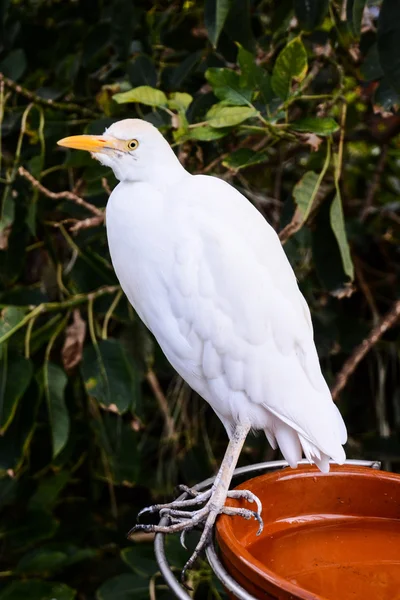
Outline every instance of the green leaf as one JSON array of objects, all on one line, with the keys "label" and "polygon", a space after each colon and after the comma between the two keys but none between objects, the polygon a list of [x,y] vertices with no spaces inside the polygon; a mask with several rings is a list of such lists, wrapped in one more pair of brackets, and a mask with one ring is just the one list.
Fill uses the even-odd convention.
[{"label": "green leaf", "polygon": [[36,491],[30,499],[29,504],[29,509],[51,508],[57,500],[58,497],[69,481],[72,475],[67,471],[60,471],[41,479]]},{"label": "green leaf", "polygon": [[7,537],[12,546],[19,549],[31,546],[43,540],[47,540],[53,537],[58,528],[58,523],[54,517],[49,513],[43,510],[30,510],[22,517],[9,515],[1,522],[0,529],[2,538]]},{"label": "green leaf", "polygon": [[239,170],[250,166],[259,164],[268,161],[269,157],[268,157],[267,153],[261,152],[257,152],[248,148],[241,148],[231,154],[224,160],[222,164],[227,167],[234,170]]},{"label": "green leaf", "polygon": [[[26,309],[13,306],[7,306],[1,311],[0,324],[0,340],[6,335],[14,329],[22,321],[26,314]],[[2,344],[0,341],[0,356],[1,358]]]},{"label": "green leaf", "polygon": [[354,268],[346,235],[344,218],[341,198],[338,190],[330,208],[330,223],[338,244],[342,260],[344,271],[352,281],[354,278]]},{"label": "green leaf", "polygon": [[239,44],[238,57],[238,62],[241,69],[242,77],[243,80],[252,91],[259,90],[259,98],[264,104],[268,105],[272,100],[274,96],[271,84],[271,78],[268,72],[260,66],[256,64],[254,55],[241,46]]},{"label": "green leaf", "polygon": [[44,390],[47,402],[51,431],[53,454],[53,459],[62,451],[68,441],[70,425],[69,415],[66,407],[64,395],[67,382],[67,376],[61,367],[49,362],[45,362],[43,369],[43,380]]},{"label": "green leaf", "polygon": [[23,49],[19,48],[11,51],[0,63],[0,70],[5,76],[10,78],[14,80],[14,81],[20,79],[24,73],[26,69],[27,65],[25,53]]},{"label": "green leaf", "polygon": [[36,580],[30,580],[28,581],[15,581],[5,587],[0,593],[0,600],[73,600],[76,595],[76,591],[64,584],[60,583],[47,582]]},{"label": "green leaf", "polygon": [[211,68],[206,71],[205,76],[213,88],[213,92],[218,99],[222,100],[231,105],[248,105],[252,97],[252,89],[244,87],[242,78],[239,74],[229,69],[219,68]]},{"label": "green leaf", "polygon": [[305,222],[309,215],[319,187],[319,175],[312,171],[307,171],[295,186],[293,190],[293,196],[297,206],[302,216],[303,222]]},{"label": "green leaf", "polygon": [[230,130],[221,128],[219,129],[215,129],[211,127],[207,126],[203,126],[201,127],[194,127],[189,130],[188,135],[189,139],[201,141],[210,141],[222,138],[228,134]]},{"label": "green leaf", "polygon": [[107,581],[97,590],[96,595],[97,600],[148,600],[149,596],[149,589],[147,580],[139,576],[128,574],[123,574],[112,578]]},{"label": "green leaf", "polygon": [[379,105],[386,111],[392,110],[392,109],[400,104],[400,91],[399,93],[394,90],[389,81],[385,76],[380,82],[375,92],[374,97],[374,103]]},{"label": "green leaf", "polygon": [[312,117],[308,117],[293,122],[289,125],[293,130],[301,132],[309,132],[314,133],[321,136],[326,136],[334,133],[339,130],[339,126],[337,122],[332,118],[327,117],[325,118]]},{"label": "green leaf", "polygon": [[113,98],[117,103],[121,104],[133,102],[134,103],[139,103],[155,107],[164,107],[168,105],[168,101],[165,93],[150,86],[139,86],[128,91],[120,93],[114,94]]},{"label": "green leaf", "polygon": [[378,24],[377,39],[379,58],[380,64],[384,74],[391,87],[398,93],[400,93],[400,3],[395,0],[384,0],[381,7]]},{"label": "green leaf", "polygon": [[39,548],[32,551],[22,557],[15,569],[16,573],[29,575],[54,572],[64,566],[66,562],[66,557],[65,553],[55,551],[48,549]]},{"label": "green leaf", "polygon": [[181,111],[185,112],[193,100],[193,98],[189,93],[176,92],[171,94],[168,100],[168,104],[169,108],[174,110]]},{"label": "green leaf", "polygon": [[361,30],[362,20],[364,9],[366,4],[366,0],[347,0],[346,11],[347,23],[353,37],[359,38],[361,34]]},{"label": "green leaf", "polygon": [[298,20],[301,29],[311,32],[321,24],[327,13],[329,5],[329,0],[294,0],[294,7],[295,15]]},{"label": "green leaf", "polygon": [[360,70],[363,77],[366,81],[372,81],[383,78],[383,72],[379,61],[378,48],[377,43],[374,43],[369,49],[366,55],[363,63]]},{"label": "green leaf", "polygon": [[215,48],[216,47],[230,9],[232,4],[232,0],[205,0],[204,11],[204,19],[209,39]]},{"label": "green leaf", "polygon": [[106,406],[114,405],[121,415],[134,405],[138,390],[138,375],[132,359],[127,353],[123,345],[117,340],[101,340],[96,349],[94,346],[88,346],[84,349],[81,369],[87,393],[97,399],[98,402]]},{"label": "green leaf", "polygon": [[218,128],[233,126],[239,124],[248,119],[255,116],[257,113],[256,109],[251,107],[227,106],[224,104],[215,104],[208,112],[206,116],[206,120],[211,127]]},{"label": "green leaf", "polygon": [[21,398],[25,392],[32,378],[33,370],[33,366],[30,360],[20,356],[14,356],[8,357],[5,352],[0,365],[0,433],[3,435],[13,418]]},{"label": "green leaf", "polygon": [[127,64],[127,71],[131,85],[135,88],[144,85],[149,86],[154,88],[157,83],[157,71],[151,58],[144,54],[135,57]]},{"label": "green leaf", "polygon": [[151,544],[134,544],[131,546],[126,548],[121,551],[121,557],[123,560],[136,574],[147,577],[151,577],[158,569],[157,564],[155,561],[153,545]]},{"label": "green leaf", "polygon": [[34,549],[23,556],[19,561],[15,569],[16,573],[23,575],[43,574],[46,576],[61,569],[71,565],[97,556],[97,552],[93,549],[87,548],[80,549],[74,545],[64,544],[58,544],[52,543],[50,547],[45,547]]},{"label": "green leaf", "polygon": [[295,38],[282,50],[278,56],[273,69],[272,78],[272,87],[275,92],[282,100],[286,100],[290,93],[293,78],[298,82],[302,81],[306,75],[308,67],[307,54],[304,46],[300,38]]}]

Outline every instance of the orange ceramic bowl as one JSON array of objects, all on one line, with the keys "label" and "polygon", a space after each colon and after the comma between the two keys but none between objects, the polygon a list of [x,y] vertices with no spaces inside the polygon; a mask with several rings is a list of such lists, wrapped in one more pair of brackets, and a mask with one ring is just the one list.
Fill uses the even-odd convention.
[{"label": "orange ceramic bowl", "polygon": [[[400,475],[350,465],[332,466],[329,474],[323,474],[312,466],[302,466],[294,470],[289,468],[254,478],[241,485],[236,489],[249,489],[259,497],[263,506],[264,529],[260,537],[255,536],[259,524],[239,517],[220,516],[216,527],[221,559],[226,569],[242,587],[258,599],[273,600],[394,600],[400,598]],[[249,506],[246,502],[228,501],[231,506]]]}]

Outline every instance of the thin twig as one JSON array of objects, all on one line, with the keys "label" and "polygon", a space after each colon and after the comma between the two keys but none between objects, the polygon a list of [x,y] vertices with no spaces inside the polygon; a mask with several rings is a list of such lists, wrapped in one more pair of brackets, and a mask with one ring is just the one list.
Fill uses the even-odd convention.
[{"label": "thin twig", "polygon": [[103,189],[105,190],[108,195],[111,195],[112,191],[111,188],[110,188],[107,180],[106,177],[102,177],[101,181]]},{"label": "thin twig", "polygon": [[90,217],[83,220],[77,222],[73,225],[70,227],[70,231],[74,233],[75,233],[83,229],[86,229],[99,226],[100,225],[104,222],[104,213],[103,215],[94,217]]},{"label": "thin twig", "polygon": [[52,199],[58,200],[59,199],[65,199],[70,200],[78,205],[85,207],[89,211],[93,214],[99,217],[103,218],[103,211],[92,204],[85,201],[84,199],[69,191],[57,192],[53,192],[49,190],[45,187],[28,172],[25,168],[21,166],[18,170],[19,175],[27,179],[31,183],[33,187],[37,189],[46,196]]},{"label": "thin twig", "polygon": [[371,349],[376,344],[386,331],[392,327],[400,317],[400,300],[395,302],[393,307],[379,323],[373,328],[368,337],[364,339],[362,343],[358,346],[343,366],[332,389],[332,396],[335,401],[341,392],[347,384],[348,380],[353,373],[360,362]]},{"label": "thin twig", "polygon": [[160,409],[163,414],[165,421],[167,432],[167,439],[174,439],[176,436],[174,422],[170,414],[167,401],[165,396],[162,390],[157,377],[154,371],[150,368],[147,373],[146,378],[150,386],[159,405]]},{"label": "thin twig", "polygon": [[46,99],[23,87],[11,79],[5,77],[3,73],[0,73],[0,82],[4,82],[5,86],[26,98],[32,103],[52,108],[59,109],[66,112],[80,113],[81,115],[91,117],[98,117],[98,114],[90,109],[73,103],[64,103],[56,102],[51,99]]}]

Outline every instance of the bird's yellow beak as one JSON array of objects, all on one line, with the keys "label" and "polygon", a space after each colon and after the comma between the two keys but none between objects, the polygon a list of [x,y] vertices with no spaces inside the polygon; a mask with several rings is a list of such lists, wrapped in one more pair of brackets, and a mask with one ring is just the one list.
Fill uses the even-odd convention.
[{"label": "bird's yellow beak", "polygon": [[116,149],[120,150],[123,149],[119,147],[118,140],[114,140],[112,139],[94,135],[78,135],[61,139],[56,143],[60,146],[81,150],[84,150],[95,153],[107,149]]}]

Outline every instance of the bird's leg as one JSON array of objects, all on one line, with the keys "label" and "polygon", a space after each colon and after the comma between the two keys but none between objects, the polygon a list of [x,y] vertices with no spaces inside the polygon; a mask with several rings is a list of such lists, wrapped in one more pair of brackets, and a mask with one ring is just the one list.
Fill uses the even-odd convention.
[{"label": "bird's leg", "polygon": [[[250,425],[236,425],[221,465],[211,489],[201,493],[193,492],[185,488],[185,492],[193,496],[186,500],[178,500],[167,504],[155,505],[143,510],[140,514],[159,511],[161,515],[169,517],[171,523],[167,525],[138,525],[131,530],[128,535],[138,530],[159,533],[174,533],[180,532],[183,540],[186,532],[202,525],[203,532],[193,554],[187,562],[182,572],[182,580],[186,571],[191,568],[201,552],[209,542],[215,521],[219,514],[238,515],[247,519],[254,518],[259,522],[259,528],[257,534],[261,533],[263,526],[261,516],[261,503],[257,497],[247,490],[236,490],[229,492],[229,486],[242,448],[249,430]],[[256,504],[257,510],[253,511],[245,508],[225,507],[226,497],[245,499]],[[190,510],[184,510],[194,507],[205,502],[207,503],[201,508]]]}]

